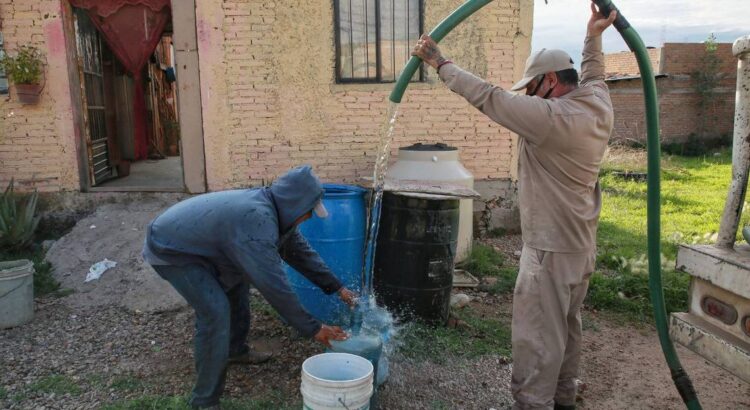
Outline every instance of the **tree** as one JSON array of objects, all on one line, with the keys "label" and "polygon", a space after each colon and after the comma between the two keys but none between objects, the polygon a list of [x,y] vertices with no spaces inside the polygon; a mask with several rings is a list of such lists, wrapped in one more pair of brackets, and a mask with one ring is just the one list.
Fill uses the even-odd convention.
[{"label": "tree", "polygon": [[715,35],[711,33],[705,42],[705,53],[701,58],[698,69],[691,74],[694,81],[694,87],[699,99],[698,104],[699,124],[698,122],[697,137],[699,138],[706,137],[709,114],[717,98],[715,89],[719,84],[721,78],[719,69],[721,61],[717,55],[717,44]]}]

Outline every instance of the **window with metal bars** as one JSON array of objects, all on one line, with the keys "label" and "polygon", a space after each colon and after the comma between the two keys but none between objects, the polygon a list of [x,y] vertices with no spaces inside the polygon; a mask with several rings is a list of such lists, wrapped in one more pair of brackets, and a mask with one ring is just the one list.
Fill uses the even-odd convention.
[{"label": "window with metal bars", "polygon": [[[336,40],[336,80],[340,83],[353,83],[394,82],[410,57],[410,52],[422,32],[423,26],[423,0],[334,0]],[[423,73],[420,68],[411,81],[423,81]]]},{"label": "window with metal bars", "polygon": [[[8,94],[8,80],[4,69],[2,65],[0,65],[0,94]],[[3,35],[4,34],[0,33],[0,60],[5,56]]]}]

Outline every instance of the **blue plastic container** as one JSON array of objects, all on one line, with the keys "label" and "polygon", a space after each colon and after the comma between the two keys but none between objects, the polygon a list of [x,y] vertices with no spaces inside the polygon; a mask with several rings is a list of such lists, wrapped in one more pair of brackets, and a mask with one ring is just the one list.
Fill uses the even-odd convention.
[{"label": "blue plastic container", "polygon": [[[357,292],[361,292],[361,276],[366,229],[366,209],[365,198],[366,190],[356,186],[324,184],[323,202],[329,214],[328,218],[322,219],[315,216],[298,227],[302,234],[346,287]],[[349,322],[349,309],[339,298],[337,294],[326,295],[315,285],[291,267],[285,265],[288,278],[303,307],[316,318],[327,324],[343,325]]]}]

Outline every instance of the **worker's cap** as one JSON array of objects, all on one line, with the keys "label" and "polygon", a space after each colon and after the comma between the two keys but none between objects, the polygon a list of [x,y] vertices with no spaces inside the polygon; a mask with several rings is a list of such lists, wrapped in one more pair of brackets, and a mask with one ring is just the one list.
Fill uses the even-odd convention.
[{"label": "worker's cap", "polygon": [[573,60],[565,51],[557,49],[542,49],[533,54],[527,59],[523,78],[512,87],[510,91],[517,91],[526,88],[530,81],[536,77],[543,74],[574,68]]},{"label": "worker's cap", "polygon": [[328,212],[324,205],[323,204],[322,200],[318,201],[313,209],[314,212],[317,217],[321,218],[325,218],[328,216]]}]

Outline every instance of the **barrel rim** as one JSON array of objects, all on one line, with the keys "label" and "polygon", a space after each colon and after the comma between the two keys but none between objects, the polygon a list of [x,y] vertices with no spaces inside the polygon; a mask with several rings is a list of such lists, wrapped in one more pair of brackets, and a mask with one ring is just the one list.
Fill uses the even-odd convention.
[{"label": "barrel rim", "polygon": [[364,194],[367,190],[363,188],[358,186],[351,185],[337,184],[321,184],[324,191],[324,198],[333,197],[359,196]]},{"label": "barrel rim", "polygon": [[12,279],[14,278],[32,274],[35,272],[33,262],[27,259],[18,259],[20,260],[0,261],[0,279]]},{"label": "barrel rim", "polygon": [[[355,383],[363,381],[370,377],[373,377],[375,368],[368,359],[350,353],[330,352],[315,355],[308,358],[302,363],[302,372],[304,376],[319,382],[331,384],[350,383]],[[308,371],[307,371],[306,367],[308,363],[314,360],[318,360],[323,356],[330,356],[333,355],[341,357],[342,356],[354,361],[360,361],[364,364],[365,362],[369,370],[365,375],[357,379],[345,380],[334,380],[326,379],[315,376]]]}]

